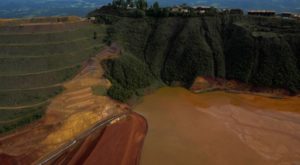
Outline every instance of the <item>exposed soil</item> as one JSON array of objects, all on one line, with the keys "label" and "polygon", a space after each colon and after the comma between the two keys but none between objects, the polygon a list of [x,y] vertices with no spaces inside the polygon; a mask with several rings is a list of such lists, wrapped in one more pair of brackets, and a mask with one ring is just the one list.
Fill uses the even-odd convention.
[{"label": "exposed soil", "polygon": [[269,88],[263,87],[259,87],[249,84],[241,82],[234,80],[228,80],[220,78],[204,77],[198,76],[195,80],[193,84],[190,89],[192,91],[196,93],[200,93],[208,91],[219,90],[224,90],[236,93],[245,93],[263,96],[270,97],[283,98],[283,97],[291,95],[292,94],[288,91],[284,89]]},{"label": "exposed soil", "polygon": [[4,161],[9,162],[16,162],[22,164],[29,164],[37,160],[46,154],[52,152],[98,122],[112,115],[120,113],[127,109],[126,105],[116,102],[105,96],[97,96],[92,91],[92,87],[101,85],[107,88],[111,85],[109,81],[103,78],[103,71],[100,64],[103,59],[116,57],[119,53],[119,48],[114,44],[113,46],[105,49],[85,64],[81,72],[71,81],[64,83],[65,91],[61,94],[53,99],[47,110],[45,117],[41,120],[27,126],[26,128],[20,129],[14,133],[1,137],[0,138],[0,162]]},{"label": "exposed soil", "polygon": [[300,164],[300,97],[291,97],[284,99],[273,99],[256,95],[240,94],[221,92],[209,92],[196,95],[184,89],[178,88],[164,88],[144,98],[144,102],[137,106],[135,110],[143,115],[147,119],[149,126],[149,131],[146,138],[141,160],[142,165],[150,165],[154,164],[159,165],[180,165],[185,164],[194,165],[231,165],[235,164],[250,165],[293,165]]},{"label": "exposed soil", "polygon": [[135,113],[131,113],[127,118],[121,120],[114,124],[108,126],[102,130],[92,134],[85,139],[80,145],[64,154],[56,160],[53,164],[68,164],[72,165],[78,164],[93,165],[97,164],[110,165],[138,165],[139,163],[141,151],[143,144],[144,138],[147,132],[147,123],[145,119],[141,116]]}]

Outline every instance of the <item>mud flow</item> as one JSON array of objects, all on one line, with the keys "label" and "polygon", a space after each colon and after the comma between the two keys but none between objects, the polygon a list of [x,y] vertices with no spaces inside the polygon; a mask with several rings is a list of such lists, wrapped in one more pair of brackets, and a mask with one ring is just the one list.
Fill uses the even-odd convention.
[{"label": "mud flow", "polygon": [[236,94],[221,92],[211,92],[197,95],[180,88],[164,88],[149,96],[145,97],[143,102],[134,110],[145,116],[149,125],[149,131],[145,143],[141,159],[141,165],[155,164],[162,165],[170,164],[175,165],[185,164],[224,165],[242,164],[245,165],[291,165],[300,164],[300,98],[294,97],[283,99],[273,99],[247,94]]}]

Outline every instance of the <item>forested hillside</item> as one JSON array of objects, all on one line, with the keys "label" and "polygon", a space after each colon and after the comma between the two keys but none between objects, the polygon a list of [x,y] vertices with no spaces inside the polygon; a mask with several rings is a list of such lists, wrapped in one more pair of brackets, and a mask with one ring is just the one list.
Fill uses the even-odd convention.
[{"label": "forested hillside", "polygon": [[[121,100],[125,100],[135,93],[137,89],[145,88],[154,82],[161,81],[169,85],[175,82],[181,84],[188,88],[194,80],[196,76],[202,76],[217,77],[238,80],[261,87],[283,88],[288,90],[292,93],[298,92],[300,88],[300,56],[299,52],[300,40],[300,23],[292,20],[286,20],[275,18],[237,16],[205,16],[203,17],[176,17],[158,18],[148,17],[142,18],[114,17],[114,22],[108,31],[113,40],[117,42],[124,47],[124,53],[121,58],[116,60],[107,62],[107,68],[108,75],[119,88],[119,93],[123,93],[125,88],[126,93]],[[138,79],[135,81],[132,80],[133,77]]]}]

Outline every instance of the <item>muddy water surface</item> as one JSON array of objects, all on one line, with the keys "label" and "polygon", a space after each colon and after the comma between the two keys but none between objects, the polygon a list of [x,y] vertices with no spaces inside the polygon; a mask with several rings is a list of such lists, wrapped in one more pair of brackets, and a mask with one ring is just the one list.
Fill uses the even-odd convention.
[{"label": "muddy water surface", "polygon": [[236,94],[221,92],[214,92],[196,95],[184,89],[178,88],[163,88],[151,95],[145,97],[143,102],[136,107],[135,110],[145,116],[148,121],[149,127],[149,131],[145,143],[141,159],[142,165],[218,165],[296,165],[300,164],[300,97],[284,99],[271,99],[258,96],[242,94]]}]

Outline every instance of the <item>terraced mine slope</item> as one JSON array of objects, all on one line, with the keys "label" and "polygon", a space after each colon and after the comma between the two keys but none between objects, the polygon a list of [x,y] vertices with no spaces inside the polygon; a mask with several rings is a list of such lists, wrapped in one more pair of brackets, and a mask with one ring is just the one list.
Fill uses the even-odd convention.
[{"label": "terraced mine slope", "polygon": [[[114,44],[110,47],[105,47],[94,56],[88,60],[77,75],[70,80],[61,84],[65,89],[62,93],[52,99],[47,109],[46,113],[42,119],[8,135],[0,137],[0,162],[7,164],[51,164],[50,162],[55,161],[57,157],[62,156],[72,148],[78,146],[88,136],[95,133],[94,131],[101,129],[111,122],[115,123],[117,119],[128,115],[128,106],[111,99],[102,92],[110,88],[111,84],[104,76],[104,72],[101,63],[104,60],[118,57],[120,53],[120,48]],[[88,156],[84,154],[83,157]],[[75,156],[75,159],[79,158]]]},{"label": "terraced mine slope", "polygon": [[43,113],[51,98],[63,91],[61,84],[74,76],[80,69],[84,61],[97,53],[102,46],[102,38],[105,27],[100,25],[94,25],[78,18],[74,17],[61,17],[59,18],[54,17],[50,18],[40,18],[28,20],[15,20],[1,21],[0,26],[0,111],[1,115],[0,120],[0,133],[6,132],[33,121],[42,117]]}]

